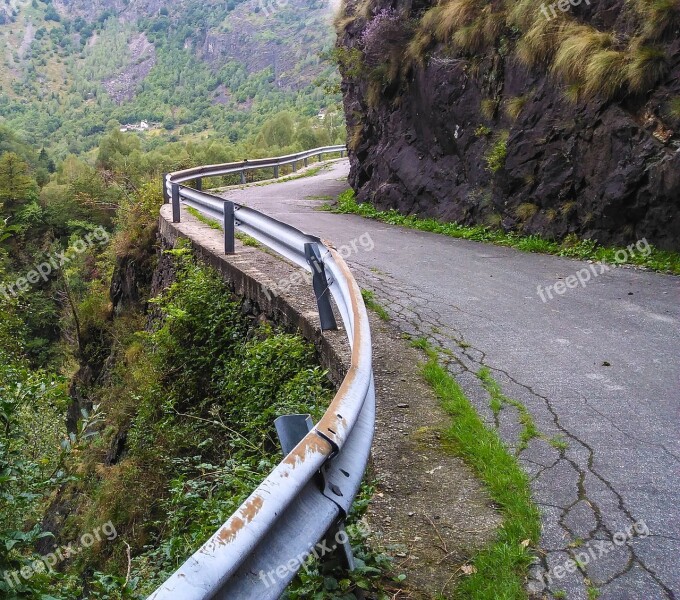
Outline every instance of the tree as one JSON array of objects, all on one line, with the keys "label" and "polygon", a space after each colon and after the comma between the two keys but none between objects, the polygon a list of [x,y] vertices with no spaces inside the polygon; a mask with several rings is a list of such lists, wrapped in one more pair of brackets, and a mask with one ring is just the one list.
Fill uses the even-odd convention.
[{"label": "tree", "polygon": [[128,156],[134,151],[140,149],[140,141],[135,135],[126,135],[118,130],[112,130],[106,137],[101,140],[97,160],[97,167],[109,170],[116,170],[116,166],[123,158]]},{"label": "tree", "polygon": [[0,157],[0,202],[5,202],[7,208],[11,208],[29,199],[37,190],[37,185],[35,180],[30,175],[29,165],[21,159],[18,155],[12,152],[7,152]]},{"label": "tree", "polygon": [[281,112],[272,118],[266,121],[262,128],[260,142],[267,148],[273,147],[282,148],[291,145],[293,141],[294,131],[294,123],[290,114],[286,112]]},{"label": "tree", "polygon": [[317,138],[313,130],[308,125],[298,130],[296,137],[296,141],[299,147],[303,150],[308,150],[312,149],[317,146]]}]

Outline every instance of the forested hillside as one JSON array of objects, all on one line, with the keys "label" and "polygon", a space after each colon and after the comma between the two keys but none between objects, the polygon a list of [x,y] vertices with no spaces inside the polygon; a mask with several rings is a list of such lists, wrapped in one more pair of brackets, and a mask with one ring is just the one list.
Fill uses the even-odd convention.
[{"label": "forested hillside", "polygon": [[243,1],[123,2],[33,0],[5,4],[0,10],[0,121],[34,146],[46,146],[59,158],[93,149],[112,121],[119,125],[149,123],[144,139],[145,147],[155,148],[167,141],[213,138],[230,143],[243,142],[257,133],[267,118],[287,108],[297,117],[313,118],[322,110],[336,111],[339,103],[337,72],[328,57],[334,41],[329,4],[320,0],[296,0],[285,3],[250,0]]},{"label": "forested hillside", "polygon": [[[310,412],[319,417],[333,393],[327,375],[319,366],[313,346],[269,322],[233,294],[216,273],[196,263],[187,247],[159,248],[156,233],[161,198],[160,173],[184,164],[199,164],[226,157],[231,148],[179,142],[149,153],[140,149],[138,137],[108,129],[92,156],[54,161],[47,151],[33,148],[0,127],[0,597],[7,600],[95,598],[113,600],[145,598],[222,524],[278,461],[279,448],[272,422],[277,414]],[[383,558],[362,551],[360,528],[348,528],[365,566],[343,582],[344,590],[363,587],[382,572],[374,567]],[[265,150],[299,130],[301,121],[283,113],[267,123],[257,138]],[[291,599],[322,593],[330,580],[312,565],[291,589]]]},{"label": "forested hillside", "polygon": [[[178,168],[285,153],[345,141],[337,70],[330,58],[334,39],[329,4],[316,0],[265,3],[258,0],[106,1],[19,0],[0,4],[0,454],[0,599],[144,598],[208,538],[270,470],[279,451],[272,426],[274,412],[321,412],[332,390],[310,344],[243,310],[242,303],[213,272],[196,264],[188,250],[156,247],[161,174]],[[312,572],[296,584],[299,598],[322,589],[327,580]]]}]

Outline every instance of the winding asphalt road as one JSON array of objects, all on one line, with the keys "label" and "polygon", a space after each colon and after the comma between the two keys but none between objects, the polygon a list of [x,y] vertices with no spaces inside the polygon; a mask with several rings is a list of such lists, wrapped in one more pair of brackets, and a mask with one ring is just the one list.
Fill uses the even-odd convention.
[{"label": "winding asphalt road", "polygon": [[[533,493],[543,515],[542,557],[528,586],[540,597],[563,589],[569,599],[589,599],[588,587],[600,589],[602,600],[675,598],[680,592],[680,278],[618,267],[600,274],[600,266],[394,227],[351,215],[335,215],[317,210],[322,203],[346,189],[347,162],[341,161],[316,176],[278,184],[229,191],[224,196],[265,212],[344,248],[350,265],[362,286],[371,289],[401,330],[415,336],[424,336],[450,353],[449,367],[488,424],[497,428],[509,447],[518,448],[518,410],[507,403],[496,417],[489,407],[489,397],[476,374],[487,366],[507,397],[526,405],[540,432],[518,456],[532,479]],[[591,280],[543,302],[536,291],[566,280],[583,268],[591,271]]]}]

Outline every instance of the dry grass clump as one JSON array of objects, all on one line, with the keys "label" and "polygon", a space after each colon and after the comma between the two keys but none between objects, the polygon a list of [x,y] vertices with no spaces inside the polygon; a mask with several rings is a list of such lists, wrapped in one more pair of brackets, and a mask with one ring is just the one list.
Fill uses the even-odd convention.
[{"label": "dry grass clump", "polygon": [[484,5],[480,0],[450,0],[449,2],[439,5],[427,13],[423,19],[423,26],[427,29],[433,31],[437,40],[443,42],[449,42],[456,31],[472,24],[479,14]]},{"label": "dry grass clump", "polygon": [[667,112],[672,118],[676,119],[680,119],[680,98],[673,98],[668,104],[666,108]]},{"label": "dry grass clump", "polygon": [[407,70],[415,66],[424,66],[427,51],[431,46],[434,40],[433,36],[430,32],[423,30],[419,30],[414,36],[407,45],[404,56],[404,69]]},{"label": "dry grass clump", "polygon": [[495,116],[497,111],[498,104],[496,100],[492,99],[483,99],[480,104],[480,111],[483,117],[488,120],[492,120]]},{"label": "dry grass clump", "polygon": [[537,205],[530,203],[523,203],[516,207],[515,212],[515,216],[520,220],[524,222],[527,221],[537,214],[539,209]]},{"label": "dry grass clump", "polygon": [[363,140],[363,124],[358,124],[349,128],[348,142],[347,143],[350,150],[355,151],[359,148]]},{"label": "dry grass clump", "polygon": [[455,47],[470,53],[480,52],[491,45],[502,32],[505,25],[505,12],[494,12],[492,6],[479,0],[449,0],[438,5],[426,12],[421,21],[420,28],[421,35],[409,54],[413,56],[418,48],[429,35],[429,42],[435,40],[443,44],[451,44]]},{"label": "dry grass clump", "polygon": [[460,28],[454,33],[452,41],[455,47],[472,54],[478,53],[492,45],[502,32],[505,25],[505,17],[504,13],[498,12],[492,12],[491,6],[487,6],[482,10],[481,15],[468,25]]},{"label": "dry grass clump", "polygon": [[526,65],[530,67],[536,66],[540,64],[547,64],[552,57],[556,48],[558,47],[564,31],[568,24],[565,18],[559,17],[549,20],[544,17],[539,16],[522,36],[518,42],[517,47],[517,54],[519,59]]},{"label": "dry grass clump", "polygon": [[648,39],[657,39],[664,36],[671,31],[680,25],[680,2],[677,0],[636,0],[635,5],[642,18],[644,23],[643,34]]},{"label": "dry grass clump", "polygon": [[535,23],[540,14],[540,4],[534,0],[518,0],[510,4],[507,14],[507,19],[508,25],[517,27],[525,31]]},{"label": "dry grass clump", "polygon": [[628,65],[627,77],[629,86],[632,92],[637,93],[644,93],[648,91],[662,78],[667,74],[669,68],[667,54],[659,48],[655,47],[639,45],[634,45],[631,51],[630,61]]},{"label": "dry grass clump", "polygon": [[583,84],[583,91],[589,97],[598,96],[606,100],[611,99],[623,89],[627,82],[627,64],[628,58],[625,52],[613,50],[601,50],[591,56],[586,66]]},{"label": "dry grass clump", "polygon": [[528,96],[520,96],[509,99],[506,103],[505,108],[506,113],[513,121],[517,119],[528,101]]},{"label": "dry grass clump", "polygon": [[[606,101],[623,92],[638,94],[646,93],[669,72],[668,55],[653,42],[680,25],[680,0],[632,0],[640,19],[637,35],[630,40],[620,39],[612,32],[599,30],[590,25],[577,22],[570,12],[557,11],[554,18],[547,18],[537,0],[513,0],[489,2],[481,0],[442,0],[424,14],[413,35],[406,44],[402,74],[416,65],[423,65],[428,50],[438,43],[476,57],[485,56],[507,30],[509,38],[514,38],[513,32],[522,31],[515,45],[515,54],[528,68],[543,65],[567,84],[565,95],[575,101],[597,96]],[[511,99],[505,108],[511,118],[517,118],[524,104],[518,99]]]},{"label": "dry grass clump", "polygon": [[420,35],[414,38],[414,44],[407,54],[417,63],[418,50],[434,41],[450,45],[469,53],[478,53],[491,46],[505,28],[506,13],[502,11],[494,11],[492,6],[479,0],[450,0],[439,4],[428,11],[421,20],[419,31]]},{"label": "dry grass clump", "polygon": [[577,82],[583,79],[587,68],[587,57],[592,56],[599,51],[611,48],[616,43],[613,34],[606,32],[601,32],[588,26],[582,25],[570,24],[561,31],[561,39],[551,67],[552,71],[561,75],[569,83]]}]

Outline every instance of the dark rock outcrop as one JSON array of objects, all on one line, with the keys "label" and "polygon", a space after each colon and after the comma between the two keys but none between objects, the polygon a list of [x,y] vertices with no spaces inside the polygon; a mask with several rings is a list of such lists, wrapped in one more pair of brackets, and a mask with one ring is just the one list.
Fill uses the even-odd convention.
[{"label": "dark rock outcrop", "polygon": [[[596,100],[572,102],[565,97],[566,85],[544,67],[526,68],[508,48],[494,48],[474,57],[448,52],[441,46],[432,47],[422,63],[403,73],[396,84],[382,84],[377,93],[369,69],[342,69],[346,113],[350,135],[351,182],[361,202],[371,202],[381,209],[394,208],[408,214],[418,214],[466,224],[483,224],[561,239],[572,234],[610,244],[626,244],[644,238],[661,248],[680,250],[680,114],[667,108],[680,94],[680,41],[675,31],[661,42],[668,58],[668,73],[643,97],[623,96],[607,102]],[[632,25],[621,0],[585,4],[574,16],[592,25],[624,31]],[[362,36],[371,17],[357,16],[360,10],[352,1],[345,8],[348,18],[340,32],[340,51],[365,50]],[[405,24],[436,3],[396,4]],[[507,155],[497,171],[489,168],[489,156],[507,135]],[[520,112],[512,118],[505,109],[511,99],[523,98]],[[396,6],[383,0],[373,4],[372,14]]]}]

